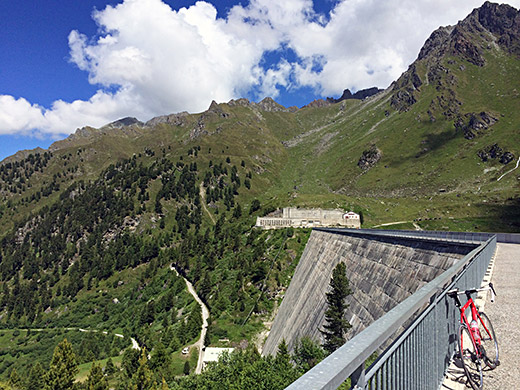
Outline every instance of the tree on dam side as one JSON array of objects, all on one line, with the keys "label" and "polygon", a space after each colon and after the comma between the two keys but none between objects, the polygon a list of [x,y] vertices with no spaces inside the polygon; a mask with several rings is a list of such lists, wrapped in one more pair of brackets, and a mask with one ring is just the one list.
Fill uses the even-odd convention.
[{"label": "tree on dam side", "polygon": [[345,318],[345,312],[348,306],[345,302],[346,297],[352,293],[349,287],[349,282],[346,275],[346,263],[340,262],[333,270],[331,279],[329,285],[329,292],[326,293],[328,307],[325,313],[325,317],[327,322],[324,326],[324,330],[319,330],[325,337],[323,348],[330,353],[333,352],[346,342],[346,333],[351,327],[350,323]]}]

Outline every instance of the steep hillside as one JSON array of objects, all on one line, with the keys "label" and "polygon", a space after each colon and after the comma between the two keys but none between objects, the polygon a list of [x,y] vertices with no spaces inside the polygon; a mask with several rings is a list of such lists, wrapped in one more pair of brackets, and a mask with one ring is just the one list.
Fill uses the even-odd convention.
[{"label": "steep hillside", "polygon": [[[486,3],[454,27],[443,27],[433,33],[410,68],[386,90],[350,98],[320,100],[300,109],[283,107],[268,97],[257,104],[242,98],[219,104],[212,102],[207,111],[195,114],[181,113],[157,117],[145,123],[127,117],[98,129],[85,127],[46,150],[22,151],[0,163],[0,325],[9,335],[0,355],[0,376],[5,377],[13,367],[25,372],[34,358],[48,365],[49,351],[38,342],[52,338],[19,330],[28,327],[63,334],[80,328],[133,337],[159,359],[166,352],[179,358],[174,362],[155,365],[156,378],[179,376],[187,359],[179,351],[194,340],[201,324],[199,307],[187,293],[175,269],[190,280],[211,311],[207,346],[246,346],[273,316],[305,245],[309,232],[298,230],[263,232],[253,229],[255,218],[287,205],[337,207],[363,212],[364,228],[392,222],[429,229],[518,231],[520,227],[520,170],[515,170],[520,154],[520,118],[519,101],[520,69],[520,13],[509,6]],[[128,345],[110,338],[113,349],[100,348],[101,340],[73,346],[83,362],[117,356]],[[128,353],[124,359],[128,368],[137,360]],[[130,369],[117,380],[129,381],[132,373]]]}]

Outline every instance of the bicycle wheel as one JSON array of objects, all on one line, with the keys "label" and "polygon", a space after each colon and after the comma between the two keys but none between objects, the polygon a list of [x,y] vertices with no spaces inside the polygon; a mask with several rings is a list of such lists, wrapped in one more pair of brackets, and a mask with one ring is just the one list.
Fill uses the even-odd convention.
[{"label": "bicycle wheel", "polygon": [[484,312],[478,312],[481,319],[479,322],[479,328],[481,339],[481,343],[484,350],[482,355],[484,356],[484,361],[489,368],[492,369],[496,368],[499,364],[499,352],[497,340],[492,323]]},{"label": "bicycle wheel", "polygon": [[461,325],[458,332],[458,350],[461,361],[469,383],[474,390],[481,390],[483,386],[483,378],[481,361],[478,356],[476,347],[468,329],[465,325]]}]

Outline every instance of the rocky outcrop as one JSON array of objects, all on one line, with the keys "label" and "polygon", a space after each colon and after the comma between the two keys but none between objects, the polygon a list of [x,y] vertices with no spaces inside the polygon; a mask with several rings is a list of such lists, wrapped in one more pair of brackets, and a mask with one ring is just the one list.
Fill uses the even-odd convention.
[{"label": "rocky outcrop", "polygon": [[126,117],[121,119],[120,119],[113,122],[103,127],[121,128],[127,126],[135,125],[140,126],[144,125],[145,124],[134,117]]},{"label": "rocky outcrop", "polygon": [[329,106],[334,103],[328,100],[332,98],[327,98],[327,100],[319,99],[317,99],[311,102],[302,108],[310,107],[308,108],[318,108],[325,107]]},{"label": "rocky outcrop", "polygon": [[504,151],[497,143],[488,146],[481,150],[477,152],[478,157],[484,162],[486,162],[492,159],[498,159],[499,162],[505,165],[513,161],[515,157],[514,154],[508,151]]},{"label": "rocky outcrop", "polygon": [[245,98],[241,98],[239,99],[234,99],[230,100],[227,104],[231,107],[238,106],[249,107],[251,106],[251,102],[247,99]]},{"label": "rocky outcrop", "polygon": [[486,130],[499,120],[490,114],[485,112],[478,113],[468,113],[464,115],[459,115],[457,119],[455,120],[454,125],[457,131],[463,132],[465,139],[471,139],[475,138],[478,134]]},{"label": "rocky outcrop", "polygon": [[436,116],[440,114],[446,119],[452,119],[459,114],[459,109],[462,104],[456,97],[456,95],[454,91],[450,89],[446,89],[440,94],[435,97],[430,103],[429,108],[427,112],[432,122],[436,121]]},{"label": "rocky outcrop", "polygon": [[351,338],[444,271],[475,247],[464,244],[454,244],[417,239],[384,237],[362,234],[341,234],[314,230],[311,235],[272,326],[262,352],[264,355],[275,354],[279,343],[284,339],[291,350],[302,336],[308,336],[320,342],[322,337],[320,331],[325,323],[326,298],[332,271],[339,262],[344,262],[347,267],[347,275],[352,293],[347,299],[348,308],[346,318],[352,326],[347,336]]},{"label": "rocky outcrop", "polygon": [[423,83],[417,72],[416,65],[412,64],[394,84],[392,88],[394,92],[391,99],[391,106],[395,109],[401,112],[408,111],[411,106],[417,101],[417,96],[421,86]]},{"label": "rocky outcrop", "polygon": [[472,14],[473,17],[477,17],[480,24],[482,26],[493,34],[498,37],[497,43],[504,49],[512,53],[520,54],[520,11],[508,5],[485,2],[479,9],[475,10]]},{"label": "rocky outcrop", "polygon": [[218,104],[213,100],[210,105],[209,109],[203,113],[202,112],[201,117],[206,118],[213,118],[217,117],[222,118],[227,118],[229,117],[229,113],[225,112],[219,104]]},{"label": "rocky outcrop", "polygon": [[349,89],[345,89],[341,97],[337,99],[329,97],[325,100],[330,103],[338,103],[344,100],[351,100],[355,99],[359,100],[363,100],[380,92],[384,90],[376,87],[369,88],[360,90],[353,94],[351,92]]},{"label": "rocky outcrop", "polygon": [[359,160],[357,165],[360,168],[364,171],[365,171],[373,167],[380,160],[382,156],[382,152],[374,145],[373,145],[367,150],[363,151],[362,155]]},{"label": "rocky outcrop", "polygon": [[187,119],[190,113],[187,112],[183,112],[179,113],[155,117],[145,123],[146,126],[152,127],[161,124],[167,124],[177,126],[183,126],[187,123]]},{"label": "rocky outcrop", "polygon": [[417,60],[421,60],[429,56],[439,56],[444,54],[443,49],[446,45],[455,26],[447,26],[445,27],[441,27],[434,31],[430,36],[425,42],[419,53]]},{"label": "rocky outcrop", "polygon": [[259,108],[260,110],[268,112],[285,112],[289,111],[283,106],[276,102],[271,98],[270,97],[266,97],[261,101],[260,102],[255,104],[255,106]]}]

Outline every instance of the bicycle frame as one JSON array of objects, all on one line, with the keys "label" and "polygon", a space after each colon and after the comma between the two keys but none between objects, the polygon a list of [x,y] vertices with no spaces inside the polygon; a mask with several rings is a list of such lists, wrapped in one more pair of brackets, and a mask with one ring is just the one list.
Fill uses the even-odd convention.
[{"label": "bicycle frame", "polygon": [[490,339],[493,340],[491,333],[487,328],[482,320],[480,315],[474,302],[470,295],[472,293],[466,293],[468,299],[464,306],[460,307],[461,315],[460,323],[465,324],[468,329],[472,340],[477,348],[476,348],[479,358],[482,358],[481,348],[477,346],[481,346],[481,341],[482,337],[479,329],[476,330],[477,334],[475,334],[475,330],[471,329],[470,324],[465,313],[468,308],[471,308],[471,316],[473,320],[480,322],[482,326],[485,330]]}]

